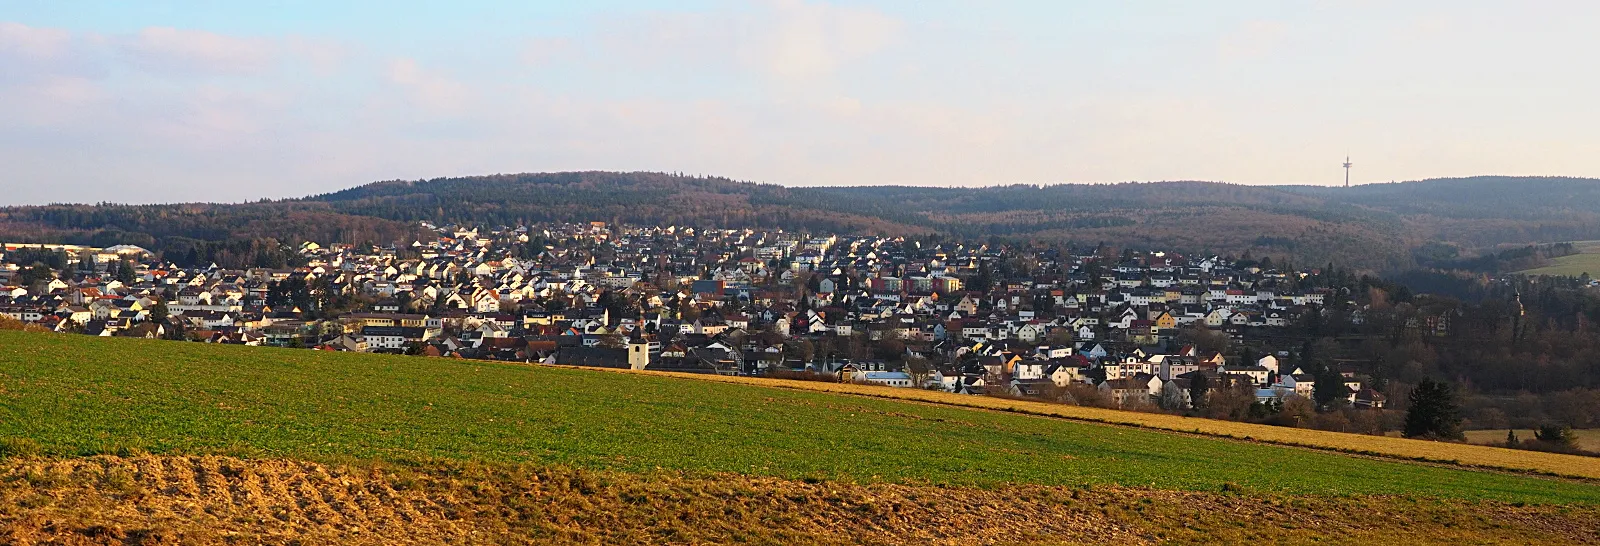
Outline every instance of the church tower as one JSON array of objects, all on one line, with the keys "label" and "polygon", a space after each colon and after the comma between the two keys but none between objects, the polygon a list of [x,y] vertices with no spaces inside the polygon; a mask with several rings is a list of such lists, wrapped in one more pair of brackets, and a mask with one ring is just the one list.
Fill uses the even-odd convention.
[{"label": "church tower", "polygon": [[641,333],[639,328],[635,328],[634,333],[630,335],[627,347],[628,355],[628,363],[631,370],[643,370],[650,362],[650,357],[649,344],[646,338]]},{"label": "church tower", "polygon": [[1512,319],[1512,330],[1511,334],[1514,346],[1521,336],[1522,322],[1526,313],[1523,305],[1520,299],[1520,291],[1514,293],[1511,309]]}]

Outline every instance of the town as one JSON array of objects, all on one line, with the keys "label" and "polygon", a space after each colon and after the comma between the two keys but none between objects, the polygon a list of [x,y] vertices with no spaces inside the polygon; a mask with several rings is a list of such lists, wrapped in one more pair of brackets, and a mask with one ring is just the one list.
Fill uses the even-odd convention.
[{"label": "town", "polygon": [[[1106,248],[1017,247],[916,239],[590,223],[490,228],[422,225],[437,236],[405,245],[376,246],[306,242],[290,248],[293,264],[235,270],[160,261],[143,248],[6,243],[0,273],[0,315],[56,332],[339,351],[375,352],[514,362],[856,382],[974,394],[1100,401],[1110,407],[1192,410],[1211,395],[1237,389],[1257,412],[1312,398],[1321,374],[1347,409],[1381,409],[1386,397],[1355,370],[1309,370],[1295,333],[1330,316],[1335,308],[1351,308],[1341,319],[1360,323],[1363,310],[1345,293],[1323,281],[1324,270],[1276,268],[1272,261]],[[1449,314],[1412,318],[1406,326],[1425,335],[1445,335]]]}]

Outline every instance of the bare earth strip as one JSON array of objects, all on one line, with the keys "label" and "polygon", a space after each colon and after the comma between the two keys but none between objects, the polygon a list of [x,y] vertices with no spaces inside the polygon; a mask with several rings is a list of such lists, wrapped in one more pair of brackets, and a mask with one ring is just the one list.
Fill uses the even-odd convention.
[{"label": "bare earth strip", "polygon": [[1131,426],[1391,458],[1586,479],[1600,479],[1600,458],[1500,448],[1496,447],[1272,426],[1160,414],[1135,412],[981,396],[962,395],[938,391],[854,384],[799,381],[764,378],[605,369],[597,369],[616,372],[656,375],[799,390],[845,394],[1013,412],[1091,422]]},{"label": "bare earth strip", "polygon": [[526,465],[478,465],[444,462],[414,468],[375,464],[327,465],[280,459],[253,460],[216,456],[101,456],[71,459],[12,459],[0,462],[0,543],[24,546],[38,544],[880,544],[1328,543],[1353,544],[1600,544],[1600,508],[1377,497],[1286,496],[1245,492],[1180,492],[1120,487],[1071,488],[1017,485],[992,488],[876,483],[811,482],[726,474],[600,472]]}]

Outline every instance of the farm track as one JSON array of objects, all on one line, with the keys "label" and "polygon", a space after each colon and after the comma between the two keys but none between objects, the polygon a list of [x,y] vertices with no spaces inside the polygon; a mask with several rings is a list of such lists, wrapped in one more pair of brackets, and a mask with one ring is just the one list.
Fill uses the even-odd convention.
[{"label": "farm track", "polygon": [[730,376],[590,368],[603,371],[666,376],[699,380],[927,403],[939,405],[1002,411],[1096,423],[1126,426],[1376,457],[1527,474],[1535,474],[1591,481],[1600,480],[1600,458],[1521,450],[1469,444],[1426,441],[1392,437],[1273,426],[1190,417],[1116,410],[1042,402],[956,394],[936,391],[851,384]]},{"label": "farm track", "polygon": [[366,463],[328,465],[280,459],[244,459],[216,456],[100,456],[69,459],[20,458],[0,461],[0,542],[7,544],[692,544],[704,543],[831,544],[1295,543],[1329,541],[1351,544],[1418,543],[1600,543],[1600,508],[1374,497],[1283,496],[1245,492],[1180,492],[1121,487],[1078,488],[1027,486],[984,488],[875,483],[814,482],[724,474],[595,472],[555,467],[447,463],[407,466]]}]

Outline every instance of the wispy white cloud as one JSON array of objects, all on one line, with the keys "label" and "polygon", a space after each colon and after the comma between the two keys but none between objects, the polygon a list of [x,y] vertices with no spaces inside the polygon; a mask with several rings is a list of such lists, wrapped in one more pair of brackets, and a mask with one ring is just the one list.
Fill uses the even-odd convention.
[{"label": "wispy white cloud", "polygon": [[6,75],[0,79],[0,86],[30,84],[36,80],[61,77],[92,78],[102,76],[105,70],[100,54],[103,38],[94,34],[76,35],[64,29],[35,27],[13,22],[0,22],[0,72]]},{"label": "wispy white cloud", "polygon": [[[1336,181],[1346,149],[1373,179],[1539,170],[1576,174],[1600,166],[1585,150],[1596,145],[1581,129],[1600,122],[1587,101],[1600,87],[1571,57],[1538,52],[1594,50],[1596,39],[1569,16],[1553,31],[1527,31],[1552,17],[1480,9],[1452,11],[1447,25],[1412,25],[1436,10],[1384,4],[1332,6],[1319,11],[1198,9],[1181,17],[1078,7],[1060,25],[1028,24],[999,6],[972,7],[972,22],[937,14],[949,5],[890,12],[852,4],[777,0],[658,12],[595,10],[573,18],[554,35],[422,35],[405,44],[312,35],[241,35],[159,26],[116,35],[0,22],[0,164],[8,168],[0,201],[72,199],[75,195],[152,201],[249,198],[317,193],[378,179],[566,169],[678,170],[792,184],[963,184],[1201,178],[1251,183]],[[1495,29],[1526,26],[1517,39]],[[1521,39],[1540,45],[1532,54],[1518,49]]]},{"label": "wispy white cloud", "polygon": [[408,91],[408,96],[412,104],[432,112],[455,112],[460,110],[470,95],[467,86],[436,72],[423,70],[414,59],[405,58],[391,60],[387,76],[391,82],[400,86]]},{"label": "wispy white cloud", "polygon": [[746,20],[752,43],[744,44],[745,61],[754,64],[770,74],[790,82],[813,82],[817,79],[831,77],[842,65],[877,52],[897,38],[904,25],[903,21],[874,10],[792,0],[782,0],[772,4],[769,11]]},{"label": "wispy white cloud", "polygon": [[63,29],[43,28],[32,27],[14,22],[0,22],[0,52],[10,56],[40,60],[55,59],[65,54],[72,38],[71,33]]},{"label": "wispy white cloud", "polygon": [[732,12],[655,12],[603,17],[590,22],[594,48],[564,48],[571,54],[581,54],[638,67],[692,68],[741,71],[775,79],[782,85],[813,85],[834,77],[840,68],[875,54],[899,38],[905,22],[873,9],[795,0],[777,0],[752,4],[749,9]]},{"label": "wispy white cloud", "polygon": [[168,27],[148,27],[117,41],[118,50],[135,64],[145,69],[234,74],[258,73],[275,67],[284,52],[283,44],[261,38],[228,36],[200,30],[191,30]]},{"label": "wispy white cloud", "polygon": [[281,45],[282,50],[292,63],[304,65],[317,74],[325,76],[331,75],[341,68],[353,55],[352,48],[344,43],[331,39],[292,35],[284,38]]}]

